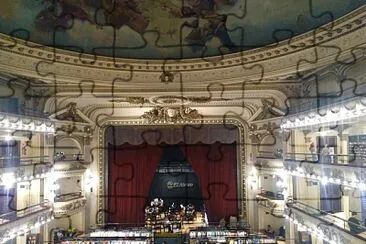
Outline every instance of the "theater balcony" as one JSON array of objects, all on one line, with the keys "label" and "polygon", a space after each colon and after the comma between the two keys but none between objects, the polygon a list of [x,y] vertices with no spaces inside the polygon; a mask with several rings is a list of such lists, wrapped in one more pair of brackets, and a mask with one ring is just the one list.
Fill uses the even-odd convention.
[{"label": "theater balcony", "polygon": [[15,131],[20,131],[38,133],[54,133],[55,129],[55,126],[53,122],[47,118],[41,117],[33,117],[25,115],[13,113],[5,113],[1,112],[0,115],[0,130]]},{"label": "theater balcony", "polygon": [[27,233],[32,230],[37,228],[51,221],[53,218],[52,211],[53,213],[52,205],[47,201],[31,206],[26,208],[15,211],[10,212],[0,215],[0,239],[3,243],[16,237],[17,236]]},{"label": "theater balcony", "polygon": [[59,217],[68,216],[74,214],[83,210],[85,206],[86,202],[86,198],[84,193],[82,192],[74,192],[76,193],[71,193],[59,195],[55,197],[53,206],[54,208],[54,213],[55,217]]},{"label": "theater balcony", "polygon": [[322,240],[328,243],[345,243],[360,244],[366,242],[366,227],[354,218],[348,218],[348,214],[343,212],[332,213],[326,212],[310,206],[298,201],[293,202],[286,203],[285,214],[285,218],[293,223],[298,231],[302,233],[308,233],[316,237],[318,241]]},{"label": "theater balcony", "polygon": [[[50,164],[44,160],[48,157],[37,156],[39,157],[24,157],[20,158],[10,157],[4,157],[0,158],[0,184],[6,186],[11,187],[13,184],[23,182],[46,178],[50,176],[51,172],[51,164]],[[12,167],[7,167],[6,166],[13,165]],[[17,161],[19,163],[13,163]],[[5,167],[1,167],[1,166],[5,166]]]},{"label": "theater balcony", "polygon": [[307,178],[309,180],[318,181],[324,184],[331,183],[343,185],[348,187],[355,188],[362,190],[366,190],[366,161],[356,159],[354,155],[331,155],[327,158],[314,154],[288,154],[284,163],[285,173],[295,176]]},{"label": "theater balcony", "polygon": [[275,193],[271,192],[264,191],[256,195],[256,200],[259,206],[263,208],[265,212],[270,214],[276,217],[280,217],[280,218],[284,217],[284,210],[285,202],[282,194],[278,194],[276,195]]}]

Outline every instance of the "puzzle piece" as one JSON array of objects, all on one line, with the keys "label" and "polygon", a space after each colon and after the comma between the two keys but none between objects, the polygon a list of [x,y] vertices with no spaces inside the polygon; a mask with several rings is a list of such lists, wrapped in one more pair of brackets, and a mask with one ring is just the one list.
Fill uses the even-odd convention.
[{"label": "puzzle piece", "polygon": [[[165,174],[171,181],[161,183],[150,195],[151,184],[147,182],[160,181],[156,171],[165,169],[158,164],[170,139],[181,138],[176,144],[180,145],[185,161],[177,161],[183,164],[189,162],[198,179],[199,199],[183,194],[166,196],[166,203],[173,200],[184,202],[203,201],[210,220],[217,223],[223,215],[239,215],[238,205],[255,200],[245,194],[241,199],[243,182],[237,182],[249,172],[240,172],[244,175],[238,178],[238,167],[249,165],[237,165],[239,155],[243,157],[240,147],[256,151],[258,157],[267,153],[275,154],[274,150],[283,147],[277,132],[279,125],[260,121],[296,112],[289,109],[298,102],[315,101],[319,115],[325,99],[340,99],[346,95],[364,96],[362,79],[341,74],[360,60],[359,53],[365,53],[362,45],[345,51],[338,46],[325,44],[319,39],[321,30],[327,36],[343,30],[334,30],[333,21],[361,4],[361,1],[332,1],[276,2],[236,0],[163,1],[89,0],[46,0],[42,1],[26,1],[27,7],[37,14],[35,20],[25,24],[26,28],[13,29],[9,32],[14,48],[21,43],[17,38],[23,39],[26,45],[41,50],[45,48],[32,42],[47,44],[53,47],[52,59],[41,59],[35,68],[39,76],[48,82],[49,94],[35,89],[32,81],[27,81],[23,96],[27,102],[54,103],[48,112],[56,113],[70,102],[76,102],[75,107],[85,112],[87,118],[93,118],[96,128],[102,128],[105,121],[122,117],[139,118],[143,113],[149,127],[141,130],[128,124],[129,129],[138,131],[136,139],[128,139],[128,130],[117,132],[127,125],[115,124],[108,129],[110,144],[99,144],[98,140],[106,140],[95,135],[91,146],[82,148],[83,152],[91,154],[91,163],[78,160],[77,164],[90,167],[97,172],[104,163],[98,162],[105,151],[107,165],[104,177],[108,178],[104,195],[98,189],[98,195],[107,203],[102,210],[98,207],[94,222],[99,223],[99,215],[105,213],[110,222],[141,223],[145,221],[145,209],[154,194],[165,188],[172,192],[180,188],[191,188],[181,171]],[[280,90],[268,75],[264,65],[248,55],[255,48],[269,51],[287,42],[286,48],[297,49],[306,47],[305,43],[297,44],[298,35],[326,23],[330,24],[313,32],[313,60],[303,59],[297,63],[296,81],[304,84],[302,93],[296,95],[286,94],[286,113],[281,115],[278,94],[267,97],[251,97],[251,90]],[[96,80],[79,80],[77,86],[66,85],[64,78],[51,70],[61,64],[57,48],[77,51],[79,58],[74,60],[75,65],[95,64],[108,56],[114,61],[106,70],[113,68],[124,72],[124,76],[107,78],[112,83],[103,86]],[[243,74],[243,80],[215,82],[201,86],[183,80],[188,69],[176,71],[172,65],[186,62],[186,58],[201,59],[200,67],[213,64],[219,70],[218,65],[233,53],[241,55],[239,64],[246,74],[258,74],[248,79]],[[162,73],[160,77],[161,90],[148,92],[138,86],[137,65],[133,66],[118,58],[146,58],[147,67],[160,59]],[[326,52],[335,53],[334,62],[342,67],[334,68],[342,76],[336,86],[335,94],[327,94],[323,77],[315,70],[313,74],[306,72],[309,63],[317,67],[320,58]],[[78,131],[79,121],[71,116],[59,120],[71,120],[67,127],[56,128],[57,138],[78,138],[86,144],[87,138]],[[243,120],[244,132],[249,134],[250,140],[239,140],[225,141],[239,130],[233,123],[233,119]],[[17,96],[15,80],[9,79],[6,92],[2,92],[0,96],[6,98]],[[228,136],[214,143],[192,141],[192,137],[214,138],[215,133]],[[154,95],[165,101],[160,108],[150,110],[154,105]],[[214,119],[210,118],[209,111],[213,106],[223,113]],[[162,125],[179,126],[169,137]],[[55,150],[80,150],[73,146],[68,147],[55,144]],[[39,150],[43,148],[27,144],[21,150]],[[102,108],[91,108],[100,102],[105,104],[104,99],[112,102]],[[173,168],[177,162],[170,158],[164,167]],[[216,121],[211,130],[207,130],[206,120]],[[192,87],[197,89],[201,97],[192,97]],[[118,102],[124,104],[129,110],[121,110]],[[351,59],[344,61],[344,54],[350,54]],[[22,0],[17,0],[13,6],[21,6]],[[185,122],[174,124],[180,119],[196,123]],[[21,18],[30,19],[26,14],[20,14]],[[73,218],[69,215],[56,218]],[[37,174],[35,164],[32,173]],[[0,10],[0,19],[5,16]],[[190,109],[190,104],[199,110]],[[68,94],[66,86],[73,92]],[[309,200],[294,197],[295,200]],[[339,201],[340,193],[335,198]],[[330,129],[340,128],[336,125]],[[11,135],[16,136],[19,130]]]}]

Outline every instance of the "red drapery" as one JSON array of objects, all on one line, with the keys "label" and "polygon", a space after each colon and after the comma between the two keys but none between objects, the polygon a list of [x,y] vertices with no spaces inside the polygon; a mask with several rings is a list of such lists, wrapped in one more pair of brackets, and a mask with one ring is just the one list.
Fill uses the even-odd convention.
[{"label": "red drapery", "polygon": [[[144,210],[149,190],[151,186],[151,182],[160,159],[163,149],[163,145],[149,145],[145,143],[140,145],[135,145],[125,144],[117,146],[109,146],[108,153],[108,216],[108,222],[113,223],[128,223],[132,225],[142,225],[144,222]],[[237,168],[236,143],[224,144],[217,142],[210,145],[198,143],[192,145],[182,144],[181,147],[192,167],[199,177],[200,184],[209,220],[209,222],[218,222],[220,218],[238,214],[237,187]]]}]

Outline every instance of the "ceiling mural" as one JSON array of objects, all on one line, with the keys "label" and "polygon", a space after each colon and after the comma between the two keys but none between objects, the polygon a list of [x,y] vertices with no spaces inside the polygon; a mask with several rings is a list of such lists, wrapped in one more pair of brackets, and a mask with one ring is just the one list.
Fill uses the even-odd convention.
[{"label": "ceiling mural", "polygon": [[23,39],[49,46],[98,55],[140,59],[171,59],[196,58],[226,54],[259,47],[277,42],[308,31],[340,17],[365,4],[366,0],[270,0],[119,0],[0,0],[0,32]]}]

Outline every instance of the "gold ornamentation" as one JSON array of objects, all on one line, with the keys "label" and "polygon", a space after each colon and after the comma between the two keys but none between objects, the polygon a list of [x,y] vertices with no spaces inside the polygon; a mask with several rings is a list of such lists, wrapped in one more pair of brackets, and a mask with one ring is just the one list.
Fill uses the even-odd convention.
[{"label": "gold ornamentation", "polygon": [[[240,155],[238,165],[239,176],[238,181],[242,186],[238,194],[238,199],[247,199],[246,184],[246,179],[245,175],[247,174],[246,170],[245,155],[245,143],[247,140],[247,135],[246,133],[248,124],[236,117],[229,117],[225,119],[221,116],[208,116],[203,118],[200,121],[196,120],[185,122],[178,121],[177,124],[183,125],[192,124],[218,124],[222,125],[224,124],[237,126],[240,132],[240,139],[239,148]],[[106,206],[106,198],[102,196],[106,196],[105,185],[105,175],[106,171],[105,164],[105,155],[104,150],[99,150],[98,155],[98,179],[99,179],[97,200],[98,204],[98,211],[96,213],[97,223],[104,223],[106,215],[104,210]],[[123,119],[105,121],[101,126],[96,128],[98,135],[98,142],[99,148],[103,148],[105,140],[105,131],[108,126],[118,126],[129,125],[127,126],[141,125],[145,126],[170,124],[168,123],[159,123],[161,122],[150,123],[147,121],[130,120],[130,119],[125,118]],[[247,201],[238,201],[238,206],[240,214],[245,218],[247,217]]]},{"label": "gold ornamentation", "polygon": [[171,122],[173,123],[181,121],[188,121],[195,120],[203,117],[199,114],[198,110],[189,108],[190,107],[186,107],[180,106],[182,107],[157,107],[153,109],[150,111],[144,113],[141,117],[142,118],[146,119],[150,122],[148,123],[163,122]]}]

